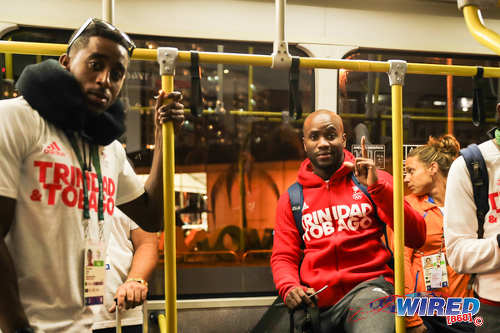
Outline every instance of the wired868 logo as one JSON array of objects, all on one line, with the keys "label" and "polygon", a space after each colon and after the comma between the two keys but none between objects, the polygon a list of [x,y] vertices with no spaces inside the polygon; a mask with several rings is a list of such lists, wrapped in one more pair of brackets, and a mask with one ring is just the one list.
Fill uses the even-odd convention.
[{"label": "wired868 logo", "polygon": [[411,316],[415,315],[424,316],[445,316],[448,325],[458,322],[468,322],[472,323],[476,326],[483,326],[483,320],[481,316],[472,317],[479,312],[480,304],[478,299],[469,297],[463,298],[452,297],[445,299],[441,297],[396,297],[396,311],[398,316]]}]

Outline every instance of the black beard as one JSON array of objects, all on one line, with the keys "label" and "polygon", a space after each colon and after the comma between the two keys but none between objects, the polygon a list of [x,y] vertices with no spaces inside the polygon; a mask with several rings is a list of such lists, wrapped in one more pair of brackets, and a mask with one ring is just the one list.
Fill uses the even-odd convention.
[{"label": "black beard", "polygon": [[[340,157],[337,151],[331,153],[334,155],[334,161],[329,165],[325,166],[318,163],[315,157],[315,154],[313,153],[306,152],[306,154],[309,159],[313,165],[315,169],[320,170],[322,171],[327,178],[325,179],[328,179],[339,169],[342,164],[344,158],[343,153],[342,151]],[[340,158],[335,158],[335,157],[339,157]]]}]

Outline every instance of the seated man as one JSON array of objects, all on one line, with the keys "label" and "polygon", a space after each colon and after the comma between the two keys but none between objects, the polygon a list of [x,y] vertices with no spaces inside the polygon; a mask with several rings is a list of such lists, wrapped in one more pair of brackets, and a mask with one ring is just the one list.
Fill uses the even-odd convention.
[{"label": "seated man", "polygon": [[[303,190],[302,222],[303,236],[298,231],[291,207],[289,193],[284,193],[280,198],[277,210],[273,250],[271,264],[274,280],[280,295],[291,310],[303,304],[313,307],[316,300],[320,311],[321,332],[343,331],[350,332],[378,332],[385,333],[394,331],[394,314],[385,309],[373,309],[369,304],[393,294],[393,270],[388,266],[392,256],[381,240],[385,224],[393,229],[393,178],[388,173],[377,170],[374,162],[366,157],[364,138],[362,144],[363,157],[355,159],[345,148],[346,137],[344,132],[342,119],[336,114],[328,110],[318,110],[308,116],[304,123],[303,132],[304,149],[308,157],[301,165],[297,179]],[[415,248],[423,246],[426,235],[424,219],[405,202],[404,208],[406,245]],[[352,177],[353,169],[359,183],[367,188],[381,221],[376,218],[373,204],[354,182]],[[297,311],[295,326],[301,326],[304,321],[303,311]],[[309,297],[323,286],[328,287],[315,297]]]}]

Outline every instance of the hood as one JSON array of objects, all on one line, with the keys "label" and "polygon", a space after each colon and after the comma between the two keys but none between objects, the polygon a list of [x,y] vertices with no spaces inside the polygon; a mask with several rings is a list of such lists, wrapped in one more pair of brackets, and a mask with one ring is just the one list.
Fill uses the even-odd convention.
[{"label": "hood", "polygon": [[34,109],[46,120],[66,132],[77,132],[90,143],[102,145],[107,145],[122,135],[125,131],[125,116],[123,104],[118,100],[104,112],[96,117],[92,117],[87,108],[85,97],[79,84],[75,77],[55,60],[51,59],[37,64],[26,66],[16,84],[16,87],[30,105]]},{"label": "hood", "polygon": [[[305,159],[301,164],[298,175],[297,180],[303,187],[320,187],[324,185],[325,181],[320,177],[314,173],[311,161],[309,159]],[[336,170],[330,178],[329,182],[332,183],[336,182],[338,179],[342,179],[352,171],[352,169],[346,166],[345,166],[343,162],[338,170]],[[354,156],[348,151],[344,148],[344,162],[350,162],[354,164],[355,160]]]}]

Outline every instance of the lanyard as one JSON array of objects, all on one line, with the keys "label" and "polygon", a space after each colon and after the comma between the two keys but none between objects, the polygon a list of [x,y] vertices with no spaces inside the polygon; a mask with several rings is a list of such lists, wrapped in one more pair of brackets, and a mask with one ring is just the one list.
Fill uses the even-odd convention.
[{"label": "lanyard", "polygon": [[[88,221],[90,218],[89,206],[88,189],[86,171],[91,171],[91,163],[87,166],[82,155],[73,132],[67,136],[77,157],[82,173],[82,179],[84,200],[83,205],[83,220],[85,239],[88,239]],[[103,210],[103,189],[102,174],[100,166],[100,162],[97,145],[90,145],[90,154],[97,176],[99,193],[98,194],[98,217],[99,235],[99,239],[102,240],[104,215]],[[82,140],[82,145],[86,144]],[[81,147],[84,151],[84,146]]]},{"label": "lanyard", "polygon": [[103,185],[101,169],[100,164],[99,154],[97,145],[92,145],[91,148],[92,162],[94,165],[95,170],[97,175],[98,183],[98,217],[99,221],[103,221],[104,219],[103,204]]}]

